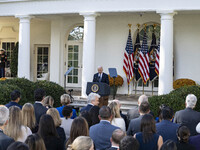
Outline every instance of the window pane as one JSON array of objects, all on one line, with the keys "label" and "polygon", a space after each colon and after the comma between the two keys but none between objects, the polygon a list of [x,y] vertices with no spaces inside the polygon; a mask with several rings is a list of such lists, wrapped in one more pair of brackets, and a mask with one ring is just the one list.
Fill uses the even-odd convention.
[{"label": "window pane", "polygon": [[48,64],[43,64],[42,69],[43,73],[47,73],[48,71]]},{"label": "window pane", "polygon": [[42,47],[38,47],[38,54],[42,54]]},{"label": "window pane", "polygon": [[78,52],[78,45],[74,45],[74,52]]},{"label": "window pane", "polygon": [[154,80],[154,87],[158,87],[158,78]]},{"label": "window pane", "polygon": [[74,67],[78,67],[78,61],[74,61]]},{"label": "window pane", "polygon": [[72,83],[72,76],[68,76],[68,83]]},{"label": "window pane", "polygon": [[68,61],[68,67],[72,67],[72,61]]},{"label": "window pane", "polygon": [[73,75],[78,75],[78,69],[74,69],[73,71]]},{"label": "window pane", "polygon": [[48,56],[43,56],[43,63],[48,63]]},{"label": "window pane", "polygon": [[73,47],[74,46],[70,45],[68,47],[68,52],[73,52]]},{"label": "window pane", "polygon": [[78,53],[74,53],[74,60],[78,60]]},{"label": "window pane", "polygon": [[6,50],[7,48],[6,47],[6,43],[4,42],[3,41],[2,48]]},{"label": "window pane", "polygon": [[42,55],[38,55],[38,63],[40,63],[41,65],[42,61]]},{"label": "window pane", "polygon": [[11,50],[15,49],[14,48],[15,43],[13,41],[11,44]]},{"label": "window pane", "polygon": [[10,50],[10,43],[7,43],[7,50]]},{"label": "window pane", "polygon": [[44,54],[48,55],[48,47],[45,47],[44,50]]},{"label": "window pane", "polygon": [[38,64],[37,67],[37,71],[40,71],[38,72],[42,71],[42,64]]},{"label": "window pane", "polygon": [[73,83],[78,83],[78,77],[74,76],[73,79]]},{"label": "window pane", "polygon": [[68,60],[73,60],[73,53],[68,53]]}]

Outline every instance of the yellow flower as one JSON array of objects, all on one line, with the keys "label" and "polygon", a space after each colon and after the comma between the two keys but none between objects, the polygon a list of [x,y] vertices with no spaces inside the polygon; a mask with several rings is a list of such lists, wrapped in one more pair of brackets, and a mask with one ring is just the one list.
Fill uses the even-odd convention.
[{"label": "yellow flower", "polygon": [[177,89],[184,86],[189,86],[196,85],[195,81],[194,81],[190,79],[177,79],[177,80],[173,82],[173,88],[176,89]]},{"label": "yellow flower", "polygon": [[[119,75],[115,78],[115,86],[122,86],[124,81],[123,82],[123,78]],[[109,79],[109,85],[112,86],[114,85],[114,78],[111,78],[110,75],[108,75]]]}]

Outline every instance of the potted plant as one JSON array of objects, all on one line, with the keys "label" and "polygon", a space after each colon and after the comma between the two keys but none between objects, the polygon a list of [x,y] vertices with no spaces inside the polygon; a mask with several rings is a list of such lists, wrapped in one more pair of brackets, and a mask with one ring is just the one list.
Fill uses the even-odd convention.
[{"label": "potted plant", "polygon": [[123,81],[124,82],[122,77],[119,75],[115,78],[115,81],[114,78],[110,77],[110,75],[108,75],[109,79],[110,90],[110,94],[115,95],[116,95],[118,87],[123,85]]}]

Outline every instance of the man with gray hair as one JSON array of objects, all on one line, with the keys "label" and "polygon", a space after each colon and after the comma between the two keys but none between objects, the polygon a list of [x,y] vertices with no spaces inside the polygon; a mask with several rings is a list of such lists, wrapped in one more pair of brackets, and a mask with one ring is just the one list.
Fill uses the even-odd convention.
[{"label": "man with gray hair", "polygon": [[96,93],[90,93],[88,97],[88,102],[87,106],[83,107],[80,111],[81,112],[85,111],[89,112],[90,109],[94,106],[98,106],[99,105],[99,101],[100,95]]},{"label": "man with gray hair", "polygon": [[190,131],[191,135],[191,136],[196,135],[197,135],[196,129],[195,131],[197,125],[200,121],[200,112],[198,112],[192,109],[196,108],[195,107],[197,102],[197,97],[193,94],[188,94],[186,98],[185,104],[186,108],[183,110],[178,111],[175,113],[174,122],[188,127]]},{"label": "man with gray hair", "polygon": [[[139,111],[139,107],[142,102],[148,102],[148,97],[145,95],[141,95],[138,99],[138,106],[134,108],[129,110],[127,114],[127,117],[130,122],[131,120],[139,117],[140,115]],[[154,116],[153,112],[150,111],[150,113],[153,117]]]},{"label": "man with gray hair", "polygon": [[9,112],[8,108],[4,106],[0,106],[0,150],[7,150],[7,148],[10,144],[14,142],[14,138],[13,140],[12,138],[8,136],[3,133],[4,127],[7,125],[9,117]]}]

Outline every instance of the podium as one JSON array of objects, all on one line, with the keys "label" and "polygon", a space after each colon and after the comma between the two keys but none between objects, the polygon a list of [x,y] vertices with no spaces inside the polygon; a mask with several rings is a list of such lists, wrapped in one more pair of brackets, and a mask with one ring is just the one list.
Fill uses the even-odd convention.
[{"label": "podium", "polygon": [[104,96],[109,96],[110,94],[110,86],[108,84],[99,82],[88,82],[87,85],[86,94],[88,95],[92,92],[94,93],[98,93],[101,97]]}]

